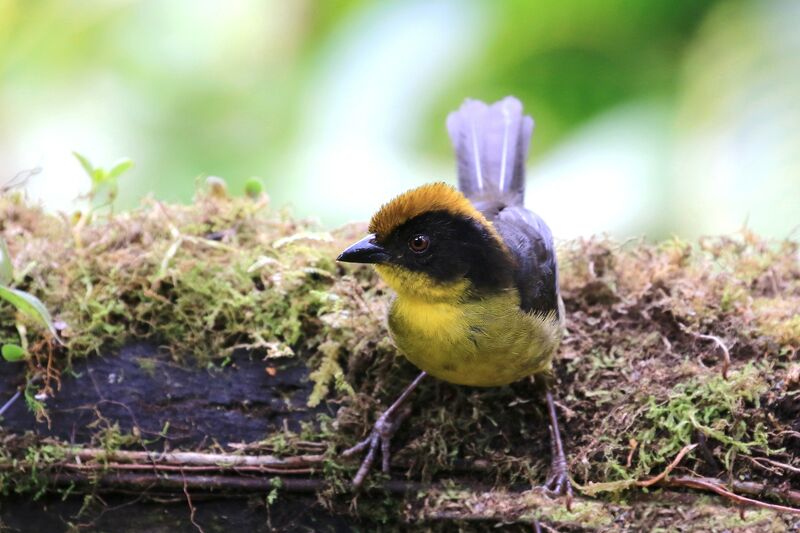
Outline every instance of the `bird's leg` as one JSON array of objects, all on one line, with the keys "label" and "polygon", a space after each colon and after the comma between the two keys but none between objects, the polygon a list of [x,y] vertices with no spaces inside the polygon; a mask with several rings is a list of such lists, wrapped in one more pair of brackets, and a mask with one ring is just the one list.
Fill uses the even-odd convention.
[{"label": "bird's leg", "polygon": [[569,476],[567,461],[562,442],[553,398],[549,389],[546,393],[546,397],[550,421],[551,449],[551,464],[550,473],[544,485],[544,489],[548,492],[554,495],[566,497],[567,508],[570,509],[573,496],[572,485]]},{"label": "bird's leg", "polygon": [[388,474],[390,467],[390,445],[391,439],[408,413],[402,414],[400,408],[427,373],[423,371],[419,374],[388,409],[384,411],[375,423],[369,436],[357,444],[341,453],[343,457],[349,457],[366,449],[368,450],[353,480],[353,488],[358,489],[363,483],[374,461],[379,445],[382,456],[382,471]]}]

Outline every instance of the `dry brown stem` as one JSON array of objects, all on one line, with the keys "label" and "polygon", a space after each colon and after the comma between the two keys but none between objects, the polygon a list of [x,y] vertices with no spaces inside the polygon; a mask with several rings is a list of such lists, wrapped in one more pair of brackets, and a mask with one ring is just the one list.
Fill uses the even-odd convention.
[{"label": "dry brown stem", "polygon": [[[737,494],[726,487],[726,483],[718,479],[693,477],[674,477],[660,482],[662,486],[689,488],[713,492],[725,498],[740,504],[749,505],[785,513],[800,515],[800,509],[766,502]],[[763,484],[750,482],[732,481],[727,486],[734,490],[752,495],[759,495],[763,494],[781,498],[796,505],[800,505],[800,491],[788,490],[783,490]]]},{"label": "dry brown stem", "polygon": [[95,448],[74,449],[66,457],[73,457],[81,462],[88,461],[123,463],[133,463],[139,466],[176,465],[183,467],[197,466],[210,467],[218,470],[247,467],[281,469],[295,469],[320,464],[324,459],[324,455],[303,455],[281,458],[270,455],[243,455],[191,452],[172,452],[126,451],[121,450],[111,451]]}]

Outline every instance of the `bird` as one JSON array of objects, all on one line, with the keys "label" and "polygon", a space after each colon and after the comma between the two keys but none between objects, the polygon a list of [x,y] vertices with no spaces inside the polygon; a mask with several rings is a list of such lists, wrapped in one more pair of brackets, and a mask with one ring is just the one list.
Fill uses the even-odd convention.
[{"label": "bird", "polygon": [[[447,118],[446,125],[456,155],[458,189],[439,181],[403,193],[381,206],[370,220],[367,236],[345,249],[336,260],[343,262],[372,264],[381,278],[396,293],[388,311],[388,327],[396,347],[421,372],[390,407],[379,416],[368,437],[342,453],[346,457],[366,453],[352,483],[356,489],[362,485],[380,450],[383,472],[389,474],[391,440],[403,419],[402,407],[427,375],[453,384],[483,387],[501,386],[532,376],[544,376],[547,383],[552,383],[552,364],[564,331],[564,305],[559,291],[557,258],[551,230],[540,216],[525,208],[525,166],[534,124],[517,98],[510,96],[492,104],[469,98]],[[550,493],[566,496],[568,507],[573,495],[551,387],[546,392],[552,455],[550,474],[543,487]]]}]

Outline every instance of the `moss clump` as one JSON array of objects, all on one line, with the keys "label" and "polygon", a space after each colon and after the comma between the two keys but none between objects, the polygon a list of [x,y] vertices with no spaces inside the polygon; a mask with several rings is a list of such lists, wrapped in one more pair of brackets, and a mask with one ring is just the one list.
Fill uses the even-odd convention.
[{"label": "moss clump", "polygon": [[[150,200],[141,209],[109,218],[98,218],[88,224],[50,215],[23,203],[18,197],[0,197],[0,230],[9,242],[18,271],[22,272],[18,286],[39,296],[66,326],[62,333],[68,349],[57,354],[62,368],[75,358],[95,354],[136,337],[161,339],[178,360],[190,356],[201,365],[228,356],[236,348],[260,348],[280,357],[292,353],[306,329],[324,304],[335,274],[333,237],[326,233],[311,234],[312,222],[292,220],[282,212],[269,211],[265,197],[254,200],[200,195],[193,206],[164,205]],[[16,334],[12,312],[4,305],[0,337],[7,338]],[[34,367],[45,356],[42,350],[34,353]]]},{"label": "moss clump", "polygon": [[643,415],[648,426],[637,434],[638,449],[636,469],[642,472],[649,472],[657,465],[663,465],[677,455],[681,448],[697,440],[698,434],[718,442],[723,465],[728,470],[732,465],[732,459],[735,453],[750,454],[755,450],[767,448],[766,415],[750,416],[759,412],[761,396],[766,392],[769,385],[753,365],[748,365],[727,380],[718,375],[694,378],[674,386],[664,401],[652,395],[648,398],[647,410]]},{"label": "moss clump", "polygon": [[[333,259],[344,246],[362,235],[363,227],[349,226],[330,233],[269,207],[265,196],[241,199],[201,194],[191,206],[177,206],[148,201],[138,210],[82,223],[44,213],[14,197],[0,197],[0,231],[9,245],[19,277],[18,286],[37,295],[65,325],[66,350],[32,339],[29,371],[51,380],[74,359],[109,350],[129,338],[158,338],[182,363],[223,365],[234,349],[250,349],[266,357],[300,357],[316,387],[308,402],[339,406],[335,416],[308,427],[308,434],[267,443],[291,451],[298,441],[327,444],[330,458],[322,473],[340,490],[353,466],[338,461],[333,451],[365,437],[375,419],[418,372],[392,346],[384,321],[391,296],[370,268],[336,264]],[[692,471],[709,476],[734,476],[775,484],[777,473],[753,466],[752,458],[767,457],[797,466],[795,417],[798,380],[790,373],[800,342],[800,265],[797,242],[766,242],[745,231],[739,236],[707,239],[693,245],[676,239],[658,244],[632,242],[622,245],[603,239],[578,240],[560,245],[561,278],[569,328],[554,367],[572,476],[581,485],[643,479],[661,473],[686,443],[698,444],[673,473]],[[531,379],[493,389],[458,387],[430,380],[415,393],[409,417],[394,440],[396,470],[424,480],[447,479],[522,488],[543,481],[549,458],[547,421],[539,404],[541,386]],[[702,335],[715,335],[728,347],[732,362],[727,381],[721,377],[722,353]],[[0,306],[0,339],[17,335],[13,311]]]},{"label": "moss clump", "polygon": [[[645,478],[659,472],[690,442],[702,444],[682,463],[711,475],[733,474],[764,476],[736,454],[776,454],[784,458],[788,425],[777,424],[770,413],[788,395],[785,366],[800,345],[800,335],[785,326],[800,312],[800,266],[795,242],[765,242],[746,232],[739,238],[706,239],[694,246],[675,240],[658,245],[635,243],[623,246],[595,240],[572,243],[562,259],[570,333],[561,358],[567,361],[559,373],[568,395],[567,403],[584,430],[578,435],[573,475],[580,481],[604,482]],[[698,335],[713,334],[727,344],[734,364],[728,381],[721,376],[722,354],[715,343]]]}]

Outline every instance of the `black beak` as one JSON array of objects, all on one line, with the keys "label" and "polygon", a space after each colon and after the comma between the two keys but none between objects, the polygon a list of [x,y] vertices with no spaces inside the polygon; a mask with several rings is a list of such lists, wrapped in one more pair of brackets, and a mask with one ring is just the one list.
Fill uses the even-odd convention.
[{"label": "black beak", "polygon": [[342,252],[336,261],[356,263],[372,263],[374,264],[387,262],[390,258],[388,252],[376,242],[374,234],[370,234],[361,240],[355,243]]}]

